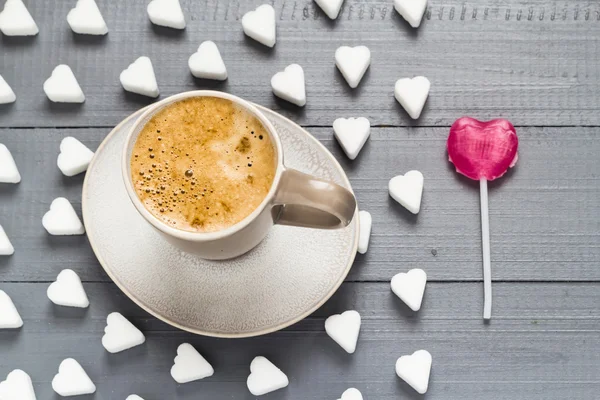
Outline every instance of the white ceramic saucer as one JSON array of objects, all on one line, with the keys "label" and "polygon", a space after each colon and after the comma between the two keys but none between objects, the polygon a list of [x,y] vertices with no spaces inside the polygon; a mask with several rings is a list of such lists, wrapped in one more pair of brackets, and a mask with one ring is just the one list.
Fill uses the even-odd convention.
[{"label": "white ceramic saucer", "polygon": [[[261,244],[245,255],[229,261],[207,261],[180,251],[170,245],[138,214],[126,193],[120,169],[123,144],[129,129],[141,110],[123,121],[108,135],[96,152],[85,177],[82,200],[83,218],[90,243],[101,265],[121,290],[141,307],[158,318],[181,329],[204,335],[222,337],[245,337],[266,334],[286,327],[308,316],[330,298],[344,280],[355,258],[359,230],[357,214],[348,228],[332,231],[280,226],[275,226]],[[283,145],[286,166],[330,180],[350,189],[350,184],[342,168],[331,154],[304,129],[282,116],[259,106],[278,131]]]}]

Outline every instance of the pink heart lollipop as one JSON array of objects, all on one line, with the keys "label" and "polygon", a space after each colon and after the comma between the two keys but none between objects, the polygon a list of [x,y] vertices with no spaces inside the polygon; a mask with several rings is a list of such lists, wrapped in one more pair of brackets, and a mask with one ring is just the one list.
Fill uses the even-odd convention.
[{"label": "pink heart lollipop", "polygon": [[488,180],[493,180],[505,174],[509,167],[514,166],[518,158],[517,154],[518,140],[514,126],[508,120],[498,119],[484,122],[468,117],[463,117],[454,122],[451,128],[447,143],[447,147],[450,160],[455,166],[458,172],[472,179],[477,180],[484,178]]},{"label": "pink heart lollipop", "polygon": [[457,172],[480,182],[480,195],[482,230],[482,242],[484,278],[484,308],[483,319],[491,319],[492,296],[490,246],[489,233],[489,218],[487,181],[495,179],[505,174],[508,169],[516,164],[518,157],[517,152],[518,140],[514,126],[508,120],[498,119],[484,122],[468,117],[462,117],[454,122],[451,128],[447,142],[447,148],[450,162],[454,164]]}]

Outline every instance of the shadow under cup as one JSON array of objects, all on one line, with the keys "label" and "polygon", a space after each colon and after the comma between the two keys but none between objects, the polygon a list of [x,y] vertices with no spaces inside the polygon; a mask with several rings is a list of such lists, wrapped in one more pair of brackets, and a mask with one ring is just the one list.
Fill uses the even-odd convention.
[{"label": "shadow under cup", "polygon": [[[283,163],[283,153],[281,141],[270,121],[251,104],[233,95],[216,91],[201,90],[178,94],[165,99],[149,107],[133,125],[125,143],[122,158],[122,173],[126,189],[130,199],[138,212],[169,242],[182,250],[203,258],[216,260],[236,257],[245,253],[255,247],[267,234],[270,228],[275,224],[289,225],[323,229],[333,229],[345,227],[350,223],[356,210],[356,200],[350,191],[336,184],[290,169],[286,169]],[[275,151],[276,169],[270,190],[257,208],[239,222],[224,229],[213,232],[192,232],[170,226],[152,214],[141,201],[136,192],[131,173],[131,157],[138,136],[149,121],[159,112],[177,102],[194,97],[214,97],[228,100],[244,109],[258,120],[269,134]]]}]

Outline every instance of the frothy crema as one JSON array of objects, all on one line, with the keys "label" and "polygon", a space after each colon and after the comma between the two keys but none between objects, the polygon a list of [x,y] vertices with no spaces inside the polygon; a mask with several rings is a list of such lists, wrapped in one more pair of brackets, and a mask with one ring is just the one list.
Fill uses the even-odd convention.
[{"label": "frothy crema", "polygon": [[130,162],[132,178],[135,190],[146,209],[163,222],[177,229],[195,232],[212,232],[221,230],[240,222],[257,208],[269,192],[276,172],[276,152],[267,131],[256,117],[244,108],[229,100],[215,97],[199,97],[182,100],[167,106],[152,117],[139,134],[134,146]]}]

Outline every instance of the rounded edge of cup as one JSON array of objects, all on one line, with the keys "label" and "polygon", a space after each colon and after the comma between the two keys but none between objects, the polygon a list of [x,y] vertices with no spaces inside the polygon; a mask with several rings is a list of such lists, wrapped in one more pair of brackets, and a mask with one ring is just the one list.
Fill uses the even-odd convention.
[{"label": "rounded edge of cup", "polygon": [[[151,105],[136,119],[127,135],[122,151],[121,162],[121,171],[126,190],[131,201],[139,213],[152,225],[162,233],[184,240],[199,242],[209,242],[227,237],[245,228],[272,203],[278,188],[284,169],[282,144],[274,126],[262,112],[249,102],[237,96],[224,92],[209,90],[194,90],[173,95]],[[174,228],[161,221],[145,208],[134,189],[130,173],[130,161],[128,155],[130,146],[134,138],[134,134],[138,129],[140,124],[166,105],[192,97],[215,97],[227,99],[243,107],[257,117],[269,133],[277,153],[277,166],[275,176],[269,192],[254,211],[241,221],[225,229],[213,232],[192,232]]]}]

